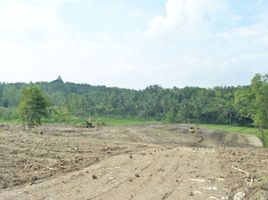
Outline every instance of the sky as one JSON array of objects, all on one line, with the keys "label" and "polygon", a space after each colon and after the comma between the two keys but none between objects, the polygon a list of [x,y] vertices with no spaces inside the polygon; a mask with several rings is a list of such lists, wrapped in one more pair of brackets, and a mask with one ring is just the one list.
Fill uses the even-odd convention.
[{"label": "sky", "polygon": [[145,0],[0,0],[0,82],[21,82],[52,81],[60,75],[64,81],[138,89],[142,89],[150,85],[156,84],[166,88],[192,86],[206,87],[248,85],[254,74],[259,73],[263,74],[268,73],[268,1],[263,0]]}]

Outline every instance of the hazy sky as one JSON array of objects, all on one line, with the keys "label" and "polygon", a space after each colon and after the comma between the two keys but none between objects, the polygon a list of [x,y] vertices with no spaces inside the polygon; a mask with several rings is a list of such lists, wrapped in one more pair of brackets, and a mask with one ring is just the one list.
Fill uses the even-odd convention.
[{"label": "hazy sky", "polygon": [[263,0],[0,0],[0,82],[9,82],[50,81],[61,75],[65,81],[140,89],[153,84],[158,84],[164,87],[170,87],[197,86],[206,87],[249,84],[250,80],[255,73],[268,73],[268,0]]}]

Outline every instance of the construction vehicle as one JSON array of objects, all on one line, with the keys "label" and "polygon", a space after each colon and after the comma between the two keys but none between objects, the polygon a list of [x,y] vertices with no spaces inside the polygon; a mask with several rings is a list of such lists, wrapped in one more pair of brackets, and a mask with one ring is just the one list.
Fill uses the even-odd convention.
[{"label": "construction vehicle", "polygon": [[93,124],[92,123],[90,118],[88,118],[85,122],[85,128],[94,128]]}]

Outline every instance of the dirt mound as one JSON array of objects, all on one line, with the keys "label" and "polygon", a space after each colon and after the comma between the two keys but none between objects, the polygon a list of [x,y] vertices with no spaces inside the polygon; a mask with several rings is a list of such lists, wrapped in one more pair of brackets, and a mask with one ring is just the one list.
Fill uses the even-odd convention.
[{"label": "dirt mound", "polygon": [[203,132],[203,137],[209,139],[207,140],[212,139],[216,145],[217,146],[237,147],[263,147],[261,140],[254,135],[250,135],[237,133],[229,133],[220,131],[210,130],[206,132]]}]

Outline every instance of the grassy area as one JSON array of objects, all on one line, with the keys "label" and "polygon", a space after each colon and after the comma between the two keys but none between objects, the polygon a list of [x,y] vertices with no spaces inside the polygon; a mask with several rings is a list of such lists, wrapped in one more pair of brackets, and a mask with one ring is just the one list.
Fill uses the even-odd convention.
[{"label": "grassy area", "polygon": [[[108,126],[114,126],[141,125],[151,123],[158,123],[155,121],[147,121],[139,119],[131,118],[123,118],[103,117],[92,117],[91,120],[93,123],[94,124],[100,123]],[[83,126],[83,125],[87,119],[88,118],[74,117],[76,116],[71,116],[64,122],[62,122],[56,121],[51,118],[44,118],[42,121],[42,123],[47,124],[52,124],[63,123],[72,125],[80,127]],[[12,120],[8,120],[0,119],[0,123],[19,123],[19,120],[17,119]]]},{"label": "grassy area", "polygon": [[[141,125],[151,123],[157,123],[154,121],[146,121],[138,119],[130,118],[122,118],[104,117],[92,117],[91,120],[94,125],[101,124],[101,125],[114,126],[125,126],[130,125],[128,126],[135,125]],[[69,124],[80,127],[84,125],[87,118],[82,118],[71,116],[64,123]],[[49,119],[44,119],[43,122],[46,123],[60,123]]]},{"label": "grassy area", "polygon": [[98,118],[94,119],[97,121],[101,121],[105,122],[106,125],[112,126],[116,126],[133,125],[141,125],[154,122],[156,121],[146,121],[138,119],[128,118],[109,118],[105,117],[103,118]]},{"label": "grassy area", "polygon": [[0,119],[0,124],[14,124],[19,123],[19,120],[17,119],[10,120]]},{"label": "grassy area", "polygon": [[[200,127],[211,129],[215,129],[216,130],[229,132],[236,133],[251,134],[255,135],[260,138],[261,138],[261,134],[258,128],[248,127],[235,126],[229,125],[220,125],[204,124],[205,125],[200,125]],[[265,147],[268,147],[268,130],[265,130],[265,139],[264,144],[265,142]]]}]

